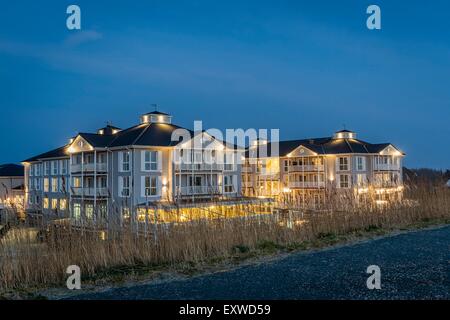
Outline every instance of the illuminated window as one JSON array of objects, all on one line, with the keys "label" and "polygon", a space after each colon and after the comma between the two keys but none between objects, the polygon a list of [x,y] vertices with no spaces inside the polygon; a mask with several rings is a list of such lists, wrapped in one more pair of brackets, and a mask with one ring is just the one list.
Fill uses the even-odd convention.
[{"label": "illuminated window", "polygon": [[61,210],[66,210],[67,206],[67,200],[65,199],[60,199],[59,208]]},{"label": "illuminated window", "polygon": [[86,218],[90,220],[93,219],[94,211],[93,204],[86,204],[85,208],[85,212]]},{"label": "illuminated window", "polygon": [[58,199],[52,199],[51,202],[51,209],[56,210],[58,207]]},{"label": "illuminated window", "polygon": [[123,207],[122,210],[122,215],[123,219],[129,219],[130,217],[130,209],[125,207]]},{"label": "illuminated window", "polygon": [[76,220],[80,220],[81,216],[81,205],[79,203],[75,203],[73,206],[73,218]]},{"label": "illuminated window", "polygon": [[56,193],[57,192],[59,191],[58,184],[58,178],[55,177],[51,179],[51,188],[52,192]]},{"label": "illuminated window", "polygon": [[49,178],[44,178],[44,192],[49,192]]},{"label": "illuminated window", "polygon": [[49,201],[48,197],[44,197],[43,202],[43,207],[44,209],[48,209],[49,207]]},{"label": "illuminated window", "polygon": [[357,177],[357,183],[358,187],[363,187],[367,185],[367,181],[366,174],[357,174],[356,179]]},{"label": "illuminated window", "polygon": [[81,178],[79,177],[73,177],[73,186],[76,188],[80,188],[81,186]]}]

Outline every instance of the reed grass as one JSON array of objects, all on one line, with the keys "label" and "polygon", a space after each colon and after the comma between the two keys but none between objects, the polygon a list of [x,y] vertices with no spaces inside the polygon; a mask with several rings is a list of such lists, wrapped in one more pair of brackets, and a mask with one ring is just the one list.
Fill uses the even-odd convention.
[{"label": "reed grass", "polygon": [[67,277],[66,268],[70,265],[80,265],[83,277],[94,277],[106,270],[119,266],[150,266],[201,263],[214,259],[230,257],[236,253],[277,246],[283,247],[300,248],[302,243],[320,240],[332,240],[338,236],[361,231],[399,229],[419,223],[434,221],[450,222],[450,189],[441,187],[426,186],[407,189],[407,198],[413,201],[382,208],[376,207],[354,207],[345,211],[328,210],[321,212],[295,212],[231,218],[202,219],[176,224],[162,224],[154,225],[145,232],[136,233],[132,228],[125,228],[109,233],[103,241],[96,232],[81,232],[71,227],[49,229],[49,237],[43,242],[35,242],[36,234],[24,233],[19,229],[11,230],[0,242],[0,292],[4,290],[34,287],[63,286]]}]

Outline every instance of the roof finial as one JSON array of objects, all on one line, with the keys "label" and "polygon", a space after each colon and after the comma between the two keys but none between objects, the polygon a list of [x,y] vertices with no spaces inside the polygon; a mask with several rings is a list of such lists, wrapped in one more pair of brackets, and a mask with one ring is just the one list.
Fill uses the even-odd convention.
[{"label": "roof finial", "polygon": [[346,124],[344,122],[343,127],[343,129],[346,130]]},{"label": "roof finial", "polygon": [[152,107],[154,107],[154,111],[158,111],[158,104],[154,103],[153,105],[152,103]]}]

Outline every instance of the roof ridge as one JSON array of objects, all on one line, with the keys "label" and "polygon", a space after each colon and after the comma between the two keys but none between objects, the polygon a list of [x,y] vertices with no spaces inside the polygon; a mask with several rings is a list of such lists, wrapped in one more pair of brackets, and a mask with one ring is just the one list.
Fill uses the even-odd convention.
[{"label": "roof ridge", "polygon": [[348,139],[344,139],[344,140],[351,151],[351,153],[354,153],[354,151],[349,142],[348,143]]},{"label": "roof ridge", "polygon": [[132,145],[135,145],[136,143],[143,135],[148,129],[150,127],[151,123],[148,123],[144,129],[143,131],[142,129],[142,131],[134,141],[133,139]]}]

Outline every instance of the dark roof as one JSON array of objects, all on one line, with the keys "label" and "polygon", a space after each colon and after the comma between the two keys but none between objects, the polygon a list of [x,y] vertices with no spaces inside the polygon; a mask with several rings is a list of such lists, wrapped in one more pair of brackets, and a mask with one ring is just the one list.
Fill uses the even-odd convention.
[{"label": "dark roof", "polygon": [[19,177],[24,176],[24,168],[22,165],[14,164],[3,164],[5,165],[0,165],[0,177]]},{"label": "dark roof", "polygon": [[67,149],[69,145],[65,145],[65,146],[43,153],[23,161],[24,162],[32,162],[37,161],[41,159],[58,158],[64,157],[68,157],[69,155],[67,151]]},{"label": "dark roof", "polygon": [[342,130],[336,132],[338,133],[355,133],[353,131],[344,129]]},{"label": "dark roof", "polygon": [[116,137],[113,135],[105,135],[90,133],[79,133],[79,137],[80,136],[88,142],[92,147],[97,148],[103,148],[108,146]]},{"label": "dark roof", "polygon": [[153,111],[145,114],[146,115],[159,115],[170,116],[170,114],[165,113],[157,111]]},{"label": "dark roof", "polygon": [[[172,134],[175,130],[184,128],[171,124],[159,123],[147,123],[138,125],[122,131],[116,134],[114,140],[107,147],[116,147],[134,145],[157,146],[173,146],[179,143],[179,141],[171,141]],[[192,137],[193,131],[188,130]]]},{"label": "dark roof", "polygon": [[[391,144],[389,143],[373,144],[357,139],[337,139],[329,137],[317,138],[286,141],[280,141],[278,144],[279,156],[284,157],[293,151],[301,145],[318,154],[330,154],[369,153],[378,153]],[[266,157],[271,157],[272,149],[272,144],[277,144],[275,143],[267,143],[267,153]],[[249,147],[246,152],[246,157],[250,156]],[[273,151],[277,150],[275,145]]]},{"label": "dark roof", "polygon": [[15,187],[12,188],[12,190],[19,191],[25,190],[25,188],[24,184],[20,184],[22,185],[19,185]]}]

